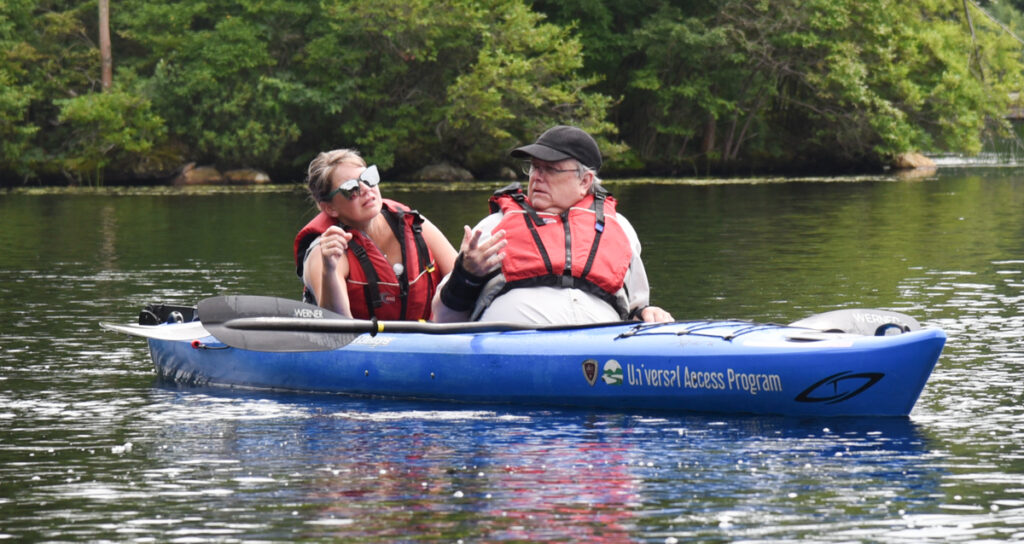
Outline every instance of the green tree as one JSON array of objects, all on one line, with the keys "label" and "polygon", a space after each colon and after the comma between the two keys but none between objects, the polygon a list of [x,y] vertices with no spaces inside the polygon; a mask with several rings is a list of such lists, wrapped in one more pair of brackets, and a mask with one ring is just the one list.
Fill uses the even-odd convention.
[{"label": "green tree", "polygon": [[58,121],[66,127],[67,138],[62,146],[63,168],[68,178],[79,183],[102,185],[106,170],[114,166],[119,173],[132,172],[143,174],[147,172],[148,158],[156,145],[163,141],[165,130],[163,120],[152,112],[149,101],[136,94],[122,91],[115,86],[106,92],[92,93],[68,99],[60,99],[55,101],[61,110]]},{"label": "green tree", "polygon": [[[0,146],[0,170],[16,174],[26,179],[59,172],[60,157],[53,152],[60,146],[61,136],[52,127],[56,125],[59,109],[53,101],[89,92],[96,80],[89,71],[92,58],[84,24],[80,18],[81,8],[73,8],[61,2],[34,2],[26,0],[9,0],[0,7],[0,44],[5,60],[0,65],[0,132],[3,142]],[[100,75],[96,65],[95,77]]]},{"label": "green tree", "polygon": [[400,2],[334,2],[327,4],[303,59],[308,85],[318,98],[316,116],[322,124],[315,134],[327,135],[309,149],[354,144],[384,167],[397,166],[401,171],[444,159],[484,172],[501,160],[503,150],[534,138],[544,126],[557,122],[577,122],[597,132],[611,132],[615,129],[604,120],[609,99],[586,90],[594,79],[579,77],[581,44],[565,30],[544,22],[519,0],[413,0]]},{"label": "green tree", "polygon": [[[719,0],[701,5],[673,2],[601,2],[605,12],[630,14],[642,3],[652,14],[627,32],[630,39],[615,49],[599,50],[603,58],[588,60],[587,69],[615,67],[629,76],[607,92],[621,98],[613,117],[640,161],[649,169],[667,172],[696,171],[702,165],[727,172],[742,166],[759,169],[791,165],[878,165],[902,151],[978,151],[983,133],[1006,128],[1002,120],[1010,92],[1019,88],[1022,65],[1019,43],[1003,29],[975,13],[973,34],[965,18],[964,3],[934,0],[907,3],[890,0]],[[580,25],[581,33],[597,32],[583,42],[622,41],[608,25]],[[549,14],[564,24],[571,15],[549,6]]]},{"label": "green tree", "polygon": [[[572,37],[572,30],[543,22],[540,16],[519,3],[495,5],[485,13],[493,19],[480,29],[480,47],[475,59],[446,89],[443,132],[448,137],[441,142],[461,162],[475,167],[494,162],[500,150],[509,150],[514,146],[531,141],[544,130],[556,124],[575,124],[599,137],[603,134],[614,135],[616,127],[605,119],[612,100],[603,94],[583,91],[597,83],[597,77],[582,77],[582,44]],[[614,156],[623,146],[604,145],[604,152]]]},{"label": "green tree", "polygon": [[[27,178],[32,176],[36,164],[40,158],[32,143],[39,128],[27,122],[33,94],[30,85],[23,81],[19,81],[17,65],[5,63],[0,69],[0,172],[8,171]],[[7,46],[10,42],[0,39],[0,47],[9,50]]]},{"label": "green tree", "polygon": [[511,147],[531,140],[554,123],[575,123],[596,134],[609,158],[607,168],[660,174],[767,169],[795,165],[879,165],[903,150],[977,152],[983,135],[1004,130],[1009,97],[1021,88],[1020,13],[1009,3],[986,1],[986,12],[971,0],[781,0],[686,2],[670,0],[384,0],[376,2],[349,0],[124,0],[113,7],[112,38],[118,60],[112,97],[96,97],[102,87],[98,4],[58,0],[6,0],[0,7],[0,171],[24,178],[62,176],[74,182],[96,182],[104,177],[167,174],[170,166],[190,161],[276,170],[275,179],[297,177],[314,152],[349,145],[397,175],[443,160],[467,166],[480,175],[494,175]]},{"label": "green tree", "polygon": [[145,78],[144,92],[151,97],[154,110],[166,120],[170,137],[184,145],[190,158],[203,162],[229,166],[258,166],[275,164],[301,131],[295,105],[302,103],[305,91],[288,70],[286,49],[301,40],[302,23],[309,15],[308,3],[241,1],[198,2],[187,0],[155,3],[137,0],[122,3],[114,14],[118,34],[133,47],[143,49],[135,58],[121,60]]},{"label": "green tree", "polygon": [[0,46],[5,52],[5,62],[0,65],[0,170],[24,178],[65,179],[73,183],[101,181],[107,168],[126,173],[138,173],[152,163],[152,149],[162,143],[164,129],[160,118],[150,111],[148,100],[135,89],[129,87],[134,79],[128,71],[123,84],[108,96],[100,96],[102,85],[100,56],[93,37],[97,31],[96,5],[79,5],[56,1],[32,2],[24,0],[9,0],[0,9]]},{"label": "green tree", "polygon": [[235,0],[151,2],[128,0],[114,14],[123,49],[137,51],[133,59],[119,53],[120,63],[141,75],[156,112],[165,119],[172,139],[182,143],[197,160],[227,165],[245,164],[276,167],[293,175],[319,150],[343,146],[356,147],[380,166],[403,173],[443,159],[481,171],[492,167],[501,156],[500,150],[534,137],[541,126],[558,121],[583,122],[598,132],[615,130],[605,119],[608,99],[585,91],[592,79],[578,77],[580,44],[562,29],[542,22],[519,0],[419,0],[375,2],[332,0],[317,2]]},{"label": "green tree", "polygon": [[1006,128],[1003,120],[1010,92],[1020,87],[1021,67],[1020,45],[995,25],[975,20],[973,33],[965,23],[962,5],[944,0],[923,0],[912,4],[887,0],[832,2],[813,0],[774,3],[762,20],[778,20],[780,11],[797,22],[781,33],[782,40],[772,40],[783,57],[802,58],[786,81],[793,91],[781,97],[784,115],[773,113],[772,124],[794,127],[787,131],[789,141],[803,142],[802,151],[834,160],[883,162],[899,152],[917,150],[978,152],[985,128]]}]

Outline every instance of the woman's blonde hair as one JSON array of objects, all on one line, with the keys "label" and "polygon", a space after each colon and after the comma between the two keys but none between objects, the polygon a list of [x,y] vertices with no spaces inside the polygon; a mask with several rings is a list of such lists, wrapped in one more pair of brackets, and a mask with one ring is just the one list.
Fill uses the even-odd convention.
[{"label": "woman's blonde hair", "polygon": [[330,180],[333,170],[338,164],[346,164],[354,166],[367,167],[366,163],[357,150],[349,149],[338,149],[319,153],[308,166],[307,181],[310,194],[314,201],[323,201],[332,188]]}]

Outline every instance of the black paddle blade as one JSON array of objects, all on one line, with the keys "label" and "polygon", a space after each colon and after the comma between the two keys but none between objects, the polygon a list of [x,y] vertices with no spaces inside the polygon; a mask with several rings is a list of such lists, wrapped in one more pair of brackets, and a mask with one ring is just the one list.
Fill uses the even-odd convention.
[{"label": "black paddle blade", "polygon": [[242,295],[209,297],[198,304],[198,315],[203,327],[212,335],[228,346],[255,351],[276,352],[326,351],[342,347],[352,342],[360,334],[294,330],[245,330],[226,327],[225,323],[235,319],[257,317],[273,317],[343,320],[343,316],[316,306],[298,301],[275,297]]}]

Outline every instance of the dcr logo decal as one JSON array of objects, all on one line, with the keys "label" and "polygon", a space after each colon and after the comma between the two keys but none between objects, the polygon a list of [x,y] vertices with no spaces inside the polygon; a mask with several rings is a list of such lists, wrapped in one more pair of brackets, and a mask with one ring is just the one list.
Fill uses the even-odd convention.
[{"label": "dcr logo decal", "polygon": [[598,362],[593,359],[587,359],[582,364],[582,368],[584,376],[589,385],[593,386],[596,382],[598,369]]},{"label": "dcr logo decal", "polygon": [[598,361],[592,359],[588,359],[582,362],[582,370],[585,378],[589,385],[594,386],[599,377],[605,384],[616,386],[622,385],[623,381],[623,371],[621,366],[616,360],[612,359],[605,362],[601,370],[601,374],[598,374]]},{"label": "dcr logo decal", "polygon": [[823,402],[827,404],[833,404],[847,400],[863,392],[878,382],[884,377],[884,373],[872,373],[872,372],[852,374],[847,370],[830,376],[810,386],[796,397],[794,401],[812,403]]}]

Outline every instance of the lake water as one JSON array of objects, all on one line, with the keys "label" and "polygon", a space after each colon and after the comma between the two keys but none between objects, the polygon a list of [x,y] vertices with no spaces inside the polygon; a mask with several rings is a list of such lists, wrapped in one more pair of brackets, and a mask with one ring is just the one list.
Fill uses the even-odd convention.
[{"label": "lake water", "polygon": [[[1018,168],[941,168],[935,176],[909,181],[893,177],[709,182],[655,180],[607,183],[641,236],[655,301],[681,319],[721,317],[784,323],[837,308],[876,307],[902,311],[949,334],[947,348],[909,419],[809,419],[627,413],[432,404],[180,387],[156,381],[144,341],[100,330],[99,321],[133,322],[141,306],[154,302],[189,304],[220,293],[298,297],[290,254],[291,236],[311,215],[302,191],[282,188],[252,192],[104,191],[50,194],[0,193],[0,540],[29,541],[249,542],[322,541],[488,541],[699,542],[803,540],[825,542],[967,542],[1024,540],[1024,171]],[[384,194],[415,205],[452,237],[486,212],[486,196],[497,184],[431,187],[384,182]]]}]

